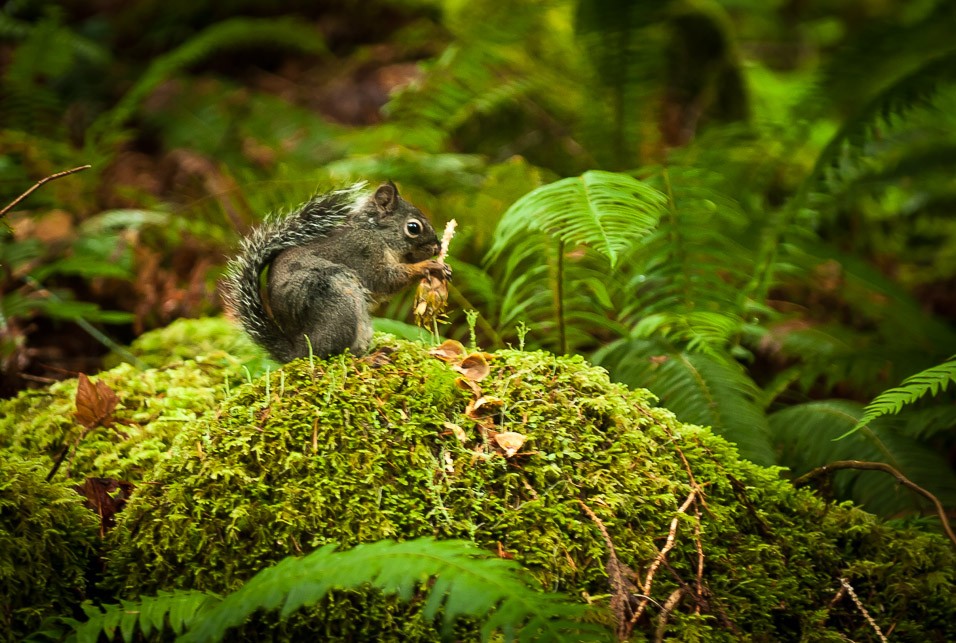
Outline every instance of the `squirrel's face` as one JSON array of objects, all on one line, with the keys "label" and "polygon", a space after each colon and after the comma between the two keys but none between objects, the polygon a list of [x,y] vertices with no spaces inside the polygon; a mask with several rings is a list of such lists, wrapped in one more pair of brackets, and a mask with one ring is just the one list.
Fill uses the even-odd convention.
[{"label": "squirrel's face", "polygon": [[441,247],[433,228],[423,213],[413,205],[400,197],[394,183],[388,182],[378,188],[371,200],[374,210],[374,218],[380,231],[383,232],[387,243],[405,263],[414,263],[425,260],[436,255]]},{"label": "squirrel's face", "polygon": [[403,232],[408,249],[405,259],[410,263],[422,261],[436,255],[439,251],[440,246],[433,228],[423,216],[412,216],[405,218]]}]

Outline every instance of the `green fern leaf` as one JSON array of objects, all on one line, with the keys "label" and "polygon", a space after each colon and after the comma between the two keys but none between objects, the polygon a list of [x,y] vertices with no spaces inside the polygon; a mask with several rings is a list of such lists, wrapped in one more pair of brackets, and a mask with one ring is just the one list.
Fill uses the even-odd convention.
[{"label": "green fern leaf", "polygon": [[96,643],[101,633],[105,633],[109,639],[113,639],[118,628],[124,642],[132,642],[135,638],[137,624],[144,636],[148,636],[154,629],[159,632],[163,631],[167,619],[174,632],[180,633],[193,621],[198,613],[220,600],[215,594],[191,590],[181,590],[172,592],[161,591],[154,597],[144,597],[136,601],[123,601],[121,605],[108,605],[98,608],[88,603],[82,605],[88,620],[82,623],[71,622],[75,624],[75,632],[77,643]]},{"label": "green fern leaf", "polygon": [[799,201],[808,195],[810,189],[838,159],[846,145],[858,148],[865,139],[868,131],[882,119],[886,120],[895,115],[901,114],[916,106],[923,105],[934,95],[941,84],[956,81],[956,50],[930,60],[896,81],[873,97],[854,117],[847,120],[831,139],[818,157],[812,172],[804,183],[799,194],[795,199]]},{"label": "green fern leaf", "polygon": [[519,237],[531,232],[544,232],[569,246],[585,245],[606,257],[613,269],[621,254],[630,249],[656,226],[666,207],[667,198],[661,193],[629,175],[601,171],[589,171],[578,177],[563,179],[532,191],[520,199],[504,214],[496,232],[495,241],[487,260],[492,263]]},{"label": "green fern leaf", "polygon": [[593,361],[609,370],[613,378],[632,387],[646,388],[660,398],[661,404],[675,413],[682,421],[712,427],[714,432],[736,443],[742,455],[760,464],[771,465],[775,463],[766,416],[758,403],[760,392],[757,386],[736,362],[716,352],[707,354],[678,351],[659,342],[639,339],[629,339],[613,343],[592,356]]},{"label": "green fern leaf", "polygon": [[532,72],[533,66],[522,64],[522,56],[510,48],[489,47],[485,41],[463,46],[455,44],[448,47],[439,58],[426,66],[424,79],[397,92],[384,109],[385,113],[400,122],[417,123],[427,122],[442,129],[446,133],[451,133],[476,116],[491,113],[500,108],[514,103],[534,87],[543,84],[537,74]]},{"label": "green fern leaf", "polygon": [[[933,493],[948,507],[956,503],[956,477],[947,462],[944,454],[906,433],[901,419],[880,418],[842,441],[836,438],[842,434],[847,435],[864,414],[861,404],[845,400],[824,400],[795,405],[770,414],[769,423],[781,464],[788,467],[795,477],[837,460],[859,460],[885,462]],[[926,507],[923,498],[901,491],[893,476],[867,471],[841,471],[833,475],[835,496],[842,500],[852,500],[872,512],[887,516],[918,511]]]},{"label": "green fern leaf", "polygon": [[851,430],[840,436],[841,439],[863,428],[875,419],[884,415],[898,414],[904,406],[914,403],[930,392],[934,397],[945,390],[950,383],[956,380],[956,354],[945,362],[915,374],[904,380],[900,387],[892,388],[884,392],[871,402],[864,410],[864,414]]},{"label": "green fern leaf", "polygon": [[[490,613],[507,615],[507,625],[520,629],[519,640],[575,640],[586,634],[589,641],[610,638],[607,630],[581,623],[574,619],[583,615],[586,607],[558,594],[546,594],[533,590],[517,572],[521,568],[509,561],[490,557],[469,542],[422,539],[404,542],[382,541],[359,545],[347,551],[336,551],[336,545],[327,545],[302,558],[288,558],[256,575],[241,588],[203,614],[181,641],[220,641],[229,629],[240,624],[257,610],[280,607],[283,618],[303,606],[317,602],[332,588],[352,589],[369,583],[387,593],[394,593],[405,599],[411,598],[417,585],[434,577],[425,613],[432,616],[443,606],[446,627],[459,616],[488,617]],[[505,625],[504,621],[494,620],[494,626]]]}]

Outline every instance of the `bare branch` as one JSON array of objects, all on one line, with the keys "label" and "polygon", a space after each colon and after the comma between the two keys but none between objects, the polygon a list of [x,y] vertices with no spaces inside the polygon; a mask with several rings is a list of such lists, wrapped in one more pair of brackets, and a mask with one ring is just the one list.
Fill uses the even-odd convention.
[{"label": "bare branch", "polygon": [[679,603],[684,595],[682,588],[678,588],[671,594],[665,602],[659,616],[657,629],[656,627],[654,642],[659,643],[663,641],[667,623],[670,614]]},{"label": "bare branch", "polygon": [[690,493],[682,505],[678,508],[677,513],[672,520],[666,542],[648,570],[642,590],[643,596],[642,600],[632,616],[629,625],[631,631],[645,610],[649,601],[650,591],[655,573],[663,562],[668,552],[674,547],[679,520],[679,514],[685,513],[692,502],[694,502],[697,496],[697,489],[692,489]]},{"label": "bare branch", "polygon": [[887,473],[896,478],[899,483],[930,500],[934,505],[946,534],[956,548],[956,536],[950,524],[943,505],[935,495],[910,480],[896,469],[887,463],[851,460],[833,462],[815,469],[793,480],[792,484],[796,487],[803,485],[816,478],[837,470],[851,469],[862,470],[875,470]]},{"label": "bare branch", "polygon": [[33,192],[47,182],[93,167],[90,165],[84,165],[54,174],[46,177],[40,180],[33,186],[19,196],[1,210],[0,211],[0,219],[2,219],[9,211]]}]

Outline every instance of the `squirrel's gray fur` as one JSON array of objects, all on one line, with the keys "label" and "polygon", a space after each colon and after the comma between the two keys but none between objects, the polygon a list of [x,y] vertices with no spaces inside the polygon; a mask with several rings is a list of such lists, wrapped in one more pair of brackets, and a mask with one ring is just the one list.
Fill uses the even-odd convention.
[{"label": "squirrel's gray fur", "polygon": [[[225,283],[225,300],[250,337],[269,351],[276,360],[283,362],[310,355],[326,356],[350,350],[357,355],[368,351],[372,330],[368,307],[429,273],[446,279],[451,275],[447,265],[428,259],[438,253],[439,243],[433,228],[420,210],[400,197],[393,183],[387,182],[370,195],[364,192],[364,184],[318,196],[286,216],[269,219],[243,240],[239,255],[230,262]],[[260,275],[269,266],[266,299],[260,289]]]}]

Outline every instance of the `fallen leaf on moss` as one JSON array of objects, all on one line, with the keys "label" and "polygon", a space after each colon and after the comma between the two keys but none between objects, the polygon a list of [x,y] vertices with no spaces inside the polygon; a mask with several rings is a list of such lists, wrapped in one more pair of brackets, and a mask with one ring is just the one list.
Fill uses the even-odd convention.
[{"label": "fallen leaf on moss", "polygon": [[75,399],[76,409],[74,416],[77,422],[86,428],[91,429],[100,425],[109,428],[114,421],[113,414],[118,403],[118,398],[113,390],[104,381],[99,381],[94,384],[85,374],[81,373],[78,379],[78,385]]},{"label": "fallen leaf on moss", "polygon": [[121,511],[125,506],[135,487],[132,483],[109,478],[89,477],[81,484],[73,486],[75,490],[84,497],[86,506],[96,512],[101,521],[100,536],[104,536],[108,530],[115,526],[115,514]]},{"label": "fallen leaf on moss", "polygon": [[429,354],[443,361],[449,362],[458,361],[465,352],[464,346],[456,340],[445,340],[442,344],[429,350]]},{"label": "fallen leaf on moss", "polygon": [[449,422],[444,422],[443,424],[444,428],[449,429],[455,436],[460,442],[465,443],[468,441],[468,437],[466,433],[463,428],[456,424]]},{"label": "fallen leaf on moss", "polygon": [[364,357],[361,361],[366,363],[376,369],[391,363],[391,355],[395,349],[390,347],[383,347]]},{"label": "fallen leaf on moss", "polygon": [[466,408],[466,415],[473,420],[479,421],[494,415],[502,410],[504,403],[502,399],[492,396],[482,396],[468,404]]},{"label": "fallen leaf on moss", "polygon": [[497,541],[498,554],[499,558],[511,559],[515,558],[513,554],[505,550],[501,542]]},{"label": "fallen leaf on moss", "polygon": [[484,353],[472,353],[464,358],[461,362],[452,366],[453,370],[457,371],[470,380],[479,381],[487,377],[490,372],[490,368],[488,364]]},{"label": "fallen leaf on moss", "polygon": [[471,380],[465,377],[460,377],[456,379],[456,385],[463,390],[470,390],[478,399],[483,395],[482,391],[478,384]]},{"label": "fallen leaf on moss", "polygon": [[494,440],[501,448],[505,450],[505,457],[512,457],[521,447],[525,442],[527,438],[522,434],[515,432],[502,432],[494,435]]}]

